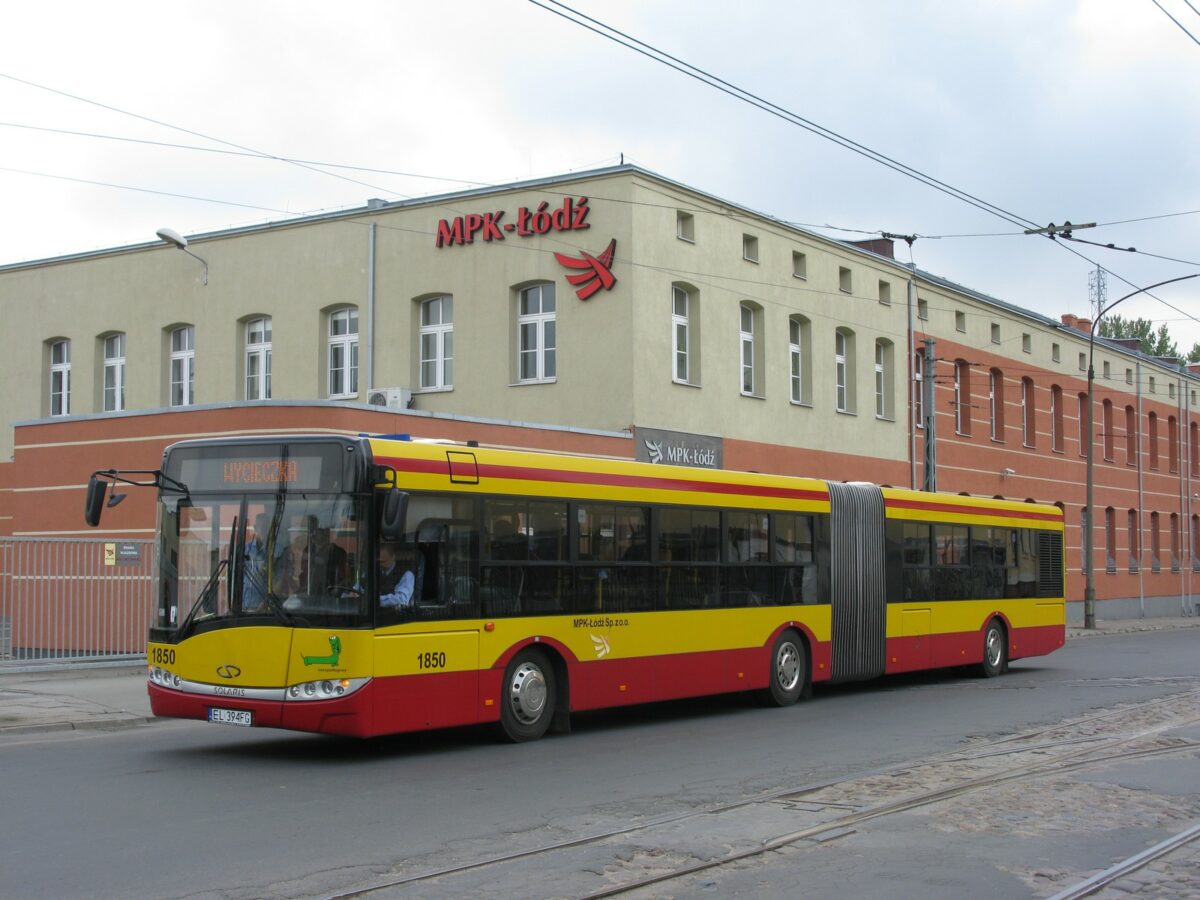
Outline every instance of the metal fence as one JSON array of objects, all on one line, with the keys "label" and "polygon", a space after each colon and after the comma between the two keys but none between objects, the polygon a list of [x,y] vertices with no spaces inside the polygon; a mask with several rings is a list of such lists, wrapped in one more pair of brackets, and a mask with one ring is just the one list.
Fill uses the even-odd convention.
[{"label": "metal fence", "polygon": [[155,545],[151,540],[124,540],[0,537],[0,669],[17,665],[68,665],[85,661],[133,659],[145,654],[148,627],[152,620],[154,599]]}]

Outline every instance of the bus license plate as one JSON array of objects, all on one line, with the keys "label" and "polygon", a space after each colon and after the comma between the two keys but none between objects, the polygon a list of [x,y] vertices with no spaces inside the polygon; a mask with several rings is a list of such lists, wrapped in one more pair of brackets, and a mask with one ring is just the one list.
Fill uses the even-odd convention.
[{"label": "bus license plate", "polygon": [[252,711],[215,708],[209,708],[209,721],[214,723],[227,724],[241,726],[252,726]]}]

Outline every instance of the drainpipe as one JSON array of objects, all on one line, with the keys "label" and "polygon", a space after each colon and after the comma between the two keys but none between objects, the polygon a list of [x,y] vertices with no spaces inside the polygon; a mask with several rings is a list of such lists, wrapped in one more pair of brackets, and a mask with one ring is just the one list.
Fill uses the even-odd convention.
[{"label": "drainpipe", "polygon": [[1137,500],[1139,532],[1139,560],[1138,575],[1139,597],[1139,618],[1145,618],[1144,576],[1146,543],[1145,539],[1143,465],[1143,457],[1141,437],[1142,413],[1142,391],[1141,364],[1139,360],[1135,364],[1136,403],[1137,407],[1136,419],[1137,425]]},{"label": "drainpipe", "polygon": [[371,222],[368,226],[368,275],[367,298],[367,327],[368,331],[366,353],[367,385],[368,394],[375,386],[374,349],[375,341],[375,314],[376,268],[375,262],[376,250],[376,222]]},{"label": "drainpipe", "polygon": [[914,325],[914,311],[915,283],[910,271],[907,288],[908,378],[910,405],[909,427],[910,437],[910,489],[917,490],[917,462],[916,458],[917,436],[917,406],[916,387],[914,379],[915,342]]}]

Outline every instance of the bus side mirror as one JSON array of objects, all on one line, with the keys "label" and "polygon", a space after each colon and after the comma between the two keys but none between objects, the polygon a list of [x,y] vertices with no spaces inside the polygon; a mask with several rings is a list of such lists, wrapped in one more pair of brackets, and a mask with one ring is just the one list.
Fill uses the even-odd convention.
[{"label": "bus side mirror", "polygon": [[402,541],[403,537],[409,496],[407,492],[401,491],[393,487],[385,495],[381,519],[381,529],[380,540],[385,543],[397,543]]},{"label": "bus side mirror", "polygon": [[98,478],[96,474],[92,474],[89,479],[85,503],[85,522],[92,527],[98,526],[104,505],[106,491],[108,486],[107,482]]}]

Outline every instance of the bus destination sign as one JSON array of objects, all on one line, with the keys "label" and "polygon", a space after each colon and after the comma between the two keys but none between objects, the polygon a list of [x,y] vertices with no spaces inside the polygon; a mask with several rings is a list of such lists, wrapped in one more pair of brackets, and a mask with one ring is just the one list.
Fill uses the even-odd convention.
[{"label": "bus destination sign", "polygon": [[298,481],[298,462],[295,458],[287,460],[231,460],[223,463],[223,482],[232,485],[253,485],[285,483],[292,484]]}]

